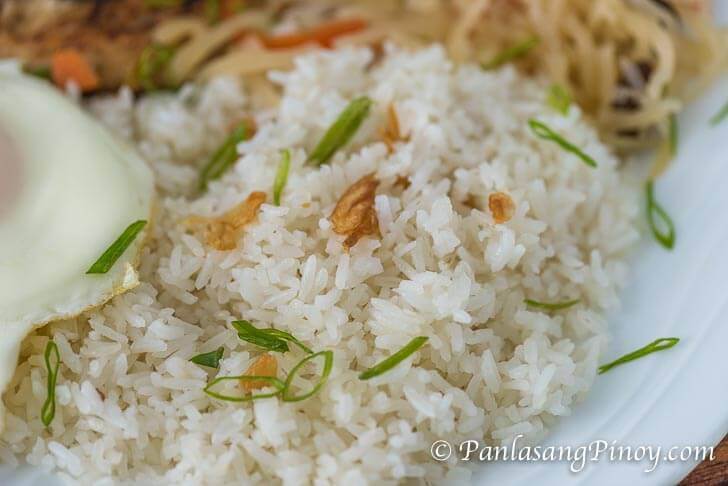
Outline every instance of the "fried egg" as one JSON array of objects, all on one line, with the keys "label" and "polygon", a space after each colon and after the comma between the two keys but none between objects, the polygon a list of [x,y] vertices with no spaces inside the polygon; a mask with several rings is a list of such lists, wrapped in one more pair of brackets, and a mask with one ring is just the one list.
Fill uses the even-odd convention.
[{"label": "fried egg", "polygon": [[[152,172],[133,150],[114,138],[73,102],[49,84],[20,74],[0,72],[0,395],[5,390],[14,373],[22,340],[34,329],[55,320],[73,317],[138,285],[138,275],[135,268],[144,238],[140,234],[106,274],[87,276],[86,272],[132,221],[150,218],[154,192]],[[0,400],[0,432],[3,427],[3,408]]]}]

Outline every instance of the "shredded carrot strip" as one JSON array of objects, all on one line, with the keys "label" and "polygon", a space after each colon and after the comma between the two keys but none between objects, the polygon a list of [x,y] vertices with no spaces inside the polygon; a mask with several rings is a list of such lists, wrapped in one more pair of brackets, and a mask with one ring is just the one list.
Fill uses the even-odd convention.
[{"label": "shredded carrot strip", "polygon": [[64,49],[54,53],[51,62],[51,73],[53,81],[59,87],[64,88],[69,80],[76,83],[83,92],[91,91],[95,89],[99,86],[99,77],[86,57],[80,52],[74,49]]},{"label": "shredded carrot strip", "polygon": [[333,42],[337,37],[362,30],[367,26],[367,22],[362,19],[355,19],[350,19],[336,20],[322,24],[309,31],[278,35],[269,37],[263,35],[262,39],[264,46],[271,49],[288,48],[295,47],[310,43],[316,43],[324,47],[328,48],[332,47]]}]

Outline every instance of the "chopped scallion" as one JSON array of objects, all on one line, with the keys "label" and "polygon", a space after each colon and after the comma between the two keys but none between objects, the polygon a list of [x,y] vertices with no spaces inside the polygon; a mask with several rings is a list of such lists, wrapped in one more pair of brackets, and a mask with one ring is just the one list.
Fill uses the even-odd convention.
[{"label": "chopped scallion", "polygon": [[[44,354],[44,359],[47,371],[47,397],[41,409],[41,419],[43,424],[48,427],[54,418],[56,406],[55,399],[55,391],[60,361],[60,355],[56,343],[50,339],[46,346]],[[52,356],[54,359],[52,363]]]},{"label": "chopped scallion", "polygon": [[[316,394],[323,386],[326,382],[331,372],[333,365],[333,351],[327,350],[308,355],[304,358],[291,370],[286,379],[284,385],[281,395],[282,400],[288,402],[295,402],[304,400]],[[319,357],[323,355],[324,363],[320,378],[312,388],[312,389],[305,393],[297,395],[291,395],[290,391],[293,380],[299,371],[306,363]]]},{"label": "chopped scallion", "polygon": [[568,308],[573,306],[580,302],[580,299],[576,299],[562,302],[553,303],[549,303],[541,302],[529,299],[525,299],[525,303],[530,307],[539,308],[545,310],[560,310]]},{"label": "chopped scallion", "polygon": [[108,272],[114,264],[122,255],[146,225],[148,221],[142,220],[138,220],[127,227],[124,231],[99,258],[86,272],[86,274],[104,274]]},{"label": "chopped scallion", "polygon": [[[238,376],[229,376],[219,377],[210,382],[203,390],[207,395],[220,400],[235,402],[245,402],[263,398],[267,398],[275,396],[279,394],[284,390],[285,386],[283,382],[275,377],[267,376],[240,375]],[[228,395],[212,390],[217,385],[227,381],[264,383],[274,388],[274,392],[256,394]]]},{"label": "chopped scallion", "polygon": [[617,366],[640,358],[652,353],[670,348],[677,344],[681,339],[674,337],[670,337],[668,338],[660,338],[637,350],[627,354],[611,362],[599,367],[598,373],[602,374]]},{"label": "chopped scallion", "polygon": [[321,165],[328,162],[332,156],[352,138],[368,114],[371,106],[373,103],[371,99],[364,96],[353,100],[339,115],[336,120],[330,127],[310,155],[308,160],[316,165]]},{"label": "chopped scallion", "polygon": [[428,337],[422,336],[413,339],[401,349],[393,354],[389,357],[381,361],[359,375],[359,380],[367,380],[380,375],[388,371],[396,366],[419,349],[428,341]]},{"label": "chopped scallion", "polygon": [[26,65],[23,68],[23,72],[32,76],[49,81],[52,80],[51,68],[47,65],[30,66]]},{"label": "chopped scallion", "polygon": [[281,160],[278,167],[274,182],[273,193],[274,205],[279,206],[280,205],[281,195],[286,184],[290,167],[290,151],[286,149],[281,152]]},{"label": "chopped scallion", "polygon": [[143,50],[136,65],[135,72],[136,81],[145,91],[154,91],[163,87],[167,87],[169,83],[164,78],[164,71],[176,53],[176,48],[159,44],[151,44]]},{"label": "chopped scallion", "polygon": [[530,119],[528,123],[533,133],[540,138],[551,141],[557,144],[565,150],[572,153],[582,160],[586,164],[591,167],[597,167],[596,161],[577,147],[552,130],[552,129],[542,122],[535,119]]},{"label": "chopped scallion", "polygon": [[234,163],[237,158],[237,144],[248,138],[248,130],[246,122],[242,122],[224,142],[220,147],[213,155],[210,160],[202,170],[200,174],[198,186],[201,191],[206,190],[208,183],[213,180],[220,178]]},{"label": "chopped scallion", "polygon": [[547,105],[563,115],[567,115],[571,102],[571,98],[567,90],[563,86],[556,84],[551,84],[547,97]]},{"label": "chopped scallion", "polygon": [[223,356],[224,350],[222,346],[214,350],[206,353],[202,353],[190,358],[190,361],[196,364],[203,366],[214,368],[219,368],[219,362]]},{"label": "chopped scallion", "polygon": [[490,60],[480,65],[484,70],[489,70],[497,68],[511,61],[515,60],[524,56],[531,50],[539,44],[540,40],[537,36],[532,36],[504,50],[496,55]]},{"label": "chopped scallion", "polygon": [[289,348],[285,340],[275,336],[271,336],[269,333],[263,332],[266,330],[255,328],[249,321],[243,320],[238,320],[231,323],[237,332],[240,339],[265,349],[278,352],[287,352]]},{"label": "chopped scallion", "polygon": [[678,146],[678,122],[676,114],[672,114],[669,118],[669,146],[670,154],[673,158],[677,154]]},{"label": "chopped scallion", "polygon": [[260,329],[255,327],[248,320],[238,320],[231,323],[237,332],[240,339],[270,351],[283,352],[290,351],[287,342],[292,343],[299,347],[307,353],[311,354],[313,351],[289,333],[274,328]]},{"label": "chopped scallion", "polygon": [[728,118],[728,100],[721,108],[710,120],[711,125],[717,125],[723,121],[727,116]]},{"label": "chopped scallion", "polygon": [[261,330],[271,336],[279,338],[279,339],[293,343],[305,352],[309,354],[313,354],[313,351],[292,335],[290,333],[273,328]]},{"label": "chopped scallion", "polygon": [[675,243],[676,235],[674,224],[670,217],[654,198],[654,182],[649,180],[646,186],[647,210],[648,221],[653,235],[660,244],[667,249],[672,249]]}]

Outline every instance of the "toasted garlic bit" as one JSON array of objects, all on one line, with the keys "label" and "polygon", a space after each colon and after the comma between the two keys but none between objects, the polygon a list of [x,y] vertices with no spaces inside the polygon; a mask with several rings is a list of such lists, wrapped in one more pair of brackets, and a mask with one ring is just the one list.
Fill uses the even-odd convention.
[{"label": "toasted garlic bit", "polygon": [[396,187],[400,187],[404,190],[406,190],[411,184],[410,180],[408,176],[401,175],[397,175],[394,185]]},{"label": "toasted garlic bit", "polygon": [[384,142],[387,146],[390,153],[394,152],[394,146],[397,141],[405,140],[400,130],[399,121],[394,103],[390,103],[387,110],[387,122],[385,126],[382,130],[382,137]]},{"label": "toasted garlic bit", "polygon": [[500,224],[507,222],[511,219],[515,211],[515,205],[512,199],[508,194],[501,192],[490,193],[488,200],[488,205],[494,219],[495,223]]},{"label": "toasted garlic bit", "polygon": [[[254,376],[276,377],[278,365],[276,358],[269,354],[263,354],[256,359],[247,369],[243,375]],[[242,389],[247,392],[267,387],[268,383],[264,381],[242,381],[240,382]]]},{"label": "toasted garlic bit", "polygon": [[195,225],[201,225],[205,227],[205,240],[207,244],[217,250],[223,251],[232,250],[236,248],[239,239],[246,225],[247,225],[255,220],[260,207],[266,201],[266,194],[263,192],[255,191],[250,194],[246,200],[231,209],[219,217],[212,218],[208,218],[200,216],[193,216],[187,219],[188,224]]},{"label": "toasted garlic bit", "polygon": [[373,173],[363,177],[348,188],[340,198],[330,218],[333,225],[333,230],[336,234],[348,236],[342,245],[348,249],[352,247],[364,236],[378,234],[378,220],[374,206],[375,193],[379,182]]}]

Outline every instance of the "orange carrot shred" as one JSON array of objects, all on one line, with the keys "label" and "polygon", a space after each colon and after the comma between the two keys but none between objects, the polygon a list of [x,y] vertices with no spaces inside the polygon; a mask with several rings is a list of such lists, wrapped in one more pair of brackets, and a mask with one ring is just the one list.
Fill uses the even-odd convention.
[{"label": "orange carrot shred", "polygon": [[366,20],[354,18],[337,20],[321,24],[311,30],[273,36],[262,36],[262,41],[265,47],[272,49],[279,49],[295,47],[311,43],[316,43],[323,47],[330,48],[337,37],[359,31],[365,28],[367,24]]},{"label": "orange carrot shred", "polygon": [[59,88],[65,88],[68,81],[72,81],[76,83],[83,93],[96,89],[99,85],[99,77],[86,57],[80,51],[73,49],[64,49],[58,51],[53,54],[51,62],[51,73],[53,81]]},{"label": "orange carrot shred", "polygon": [[[247,369],[244,373],[244,375],[253,376],[265,376],[276,377],[278,365],[275,357],[267,353],[259,356]],[[241,381],[241,387],[247,392],[264,388],[270,384],[265,381]]]}]

